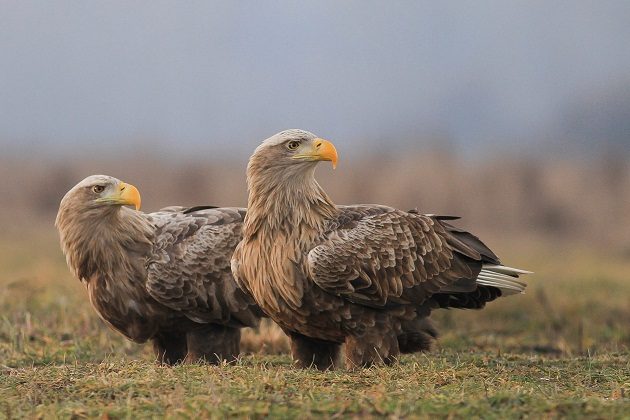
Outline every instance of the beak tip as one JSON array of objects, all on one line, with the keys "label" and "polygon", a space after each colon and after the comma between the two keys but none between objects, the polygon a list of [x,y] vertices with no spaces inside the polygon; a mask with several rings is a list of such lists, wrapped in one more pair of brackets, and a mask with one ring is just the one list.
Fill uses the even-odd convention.
[{"label": "beak tip", "polygon": [[324,139],[318,138],[316,145],[318,150],[317,151],[318,160],[322,160],[331,161],[334,170],[336,168],[338,160],[338,155],[335,147],[333,143],[329,141]]},{"label": "beak tip", "polygon": [[128,205],[134,207],[136,211],[139,211],[141,207],[141,197],[140,193],[136,187],[130,184],[122,182],[120,186],[120,197],[122,200],[122,204]]}]

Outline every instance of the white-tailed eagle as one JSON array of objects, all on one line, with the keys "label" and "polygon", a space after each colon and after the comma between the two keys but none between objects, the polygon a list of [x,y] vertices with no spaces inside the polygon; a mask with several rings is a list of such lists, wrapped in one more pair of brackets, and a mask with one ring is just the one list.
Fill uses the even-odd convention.
[{"label": "white-tailed eagle", "polygon": [[139,343],[152,341],[157,359],[168,364],[203,360],[213,363],[233,359],[239,354],[240,328],[256,326],[262,314],[252,299],[236,285],[230,271],[230,260],[235,247],[242,237],[242,223],[245,211],[239,208],[171,207],[152,213],[139,212],[140,194],[135,187],[110,176],[92,175],[80,182],[62,198],[56,221],[62,248],[72,273],[87,287],[89,299],[99,316],[111,327],[129,339]]},{"label": "white-tailed eagle", "polygon": [[247,170],[249,196],[242,241],[237,247],[232,262],[232,269],[238,284],[252,295],[263,311],[281,326],[291,339],[292,354],[299,366],[326,369],[338,364],[341,344],[346,343],[346,366],[353,367],[381,363],[390,364],[401,353],[427,350],[437,333],[428,319],[432,310],[438,308],[480,308],[497,297],[522,292],[526,285],[517,277],[527,272],[503,266],[496,255],[475,236],[452,225],[449,218],[402,210],[380,205],[336,206],[313,177],[318,161],[337,161],[337,153],[333,144],[303,130],[286,130],[264,141],[250,158]]}]

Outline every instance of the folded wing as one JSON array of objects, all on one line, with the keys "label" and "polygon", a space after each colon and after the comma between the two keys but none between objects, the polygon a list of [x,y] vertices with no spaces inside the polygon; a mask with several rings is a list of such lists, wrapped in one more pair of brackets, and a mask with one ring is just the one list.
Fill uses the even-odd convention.
[{"label": "folded wing", "polygon": [[362,206],[340,206],[340,215],[328,225],[324,241],[308,253],[308,270],[313,281],[328,292],[340,295],[353,302],[378,308],[406,304],[427,304],[440,307],[477,308],[501,295],[504,290],[521,291],[525,284],[517,280],[518,273],[503,268],[495,254],[473,235],[447,223],[451,218],[402,211],[385,206],[366,205]]},{"label": "folded wing", "polygon": [[242,237],[242,222],[245,213],[243,209],[231,208],[216,208],[200,207],[189,209],[181,207],[170,207],[149,215],[156,228],[156,238],[152,254],[147,266],[148,279],[145,287],[151,296],[166,306],[181,312],[193,321],[205,323],[216,322],[238,326],[253,326],[258,323],[253,313],[258,311],[251,297],[237,287],[231,275],[230,260],[235,247]]}]

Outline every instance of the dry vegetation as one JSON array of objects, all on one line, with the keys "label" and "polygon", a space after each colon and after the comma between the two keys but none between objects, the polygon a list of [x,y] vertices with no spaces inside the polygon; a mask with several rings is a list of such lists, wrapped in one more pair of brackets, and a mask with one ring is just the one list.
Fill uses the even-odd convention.
[{"label": "dry vegetation", "polygon": [[93,312],[78,281],[71,278],[58,246],[52,222],[60,196],[78,180],[94,172],[108,173],[138,185],[147,211],[171,204],[245,205],[243,165],[168,164],[148,157],[141,168],[126,162],[89,162],[76,166],[11,161],[0,165],[0,173],[6,181],[1,187],[0,234],[0,417],[113,417],[162,416],[175,417],[241,415],[317,416],[358,415],[489,417],[567,417],[622,418],[630,411],[630,280],[630,169],[627,162],[615,159],[592,162],[565,161],[524,163],[505,159],[467,164],[441,152],[400,159],[343,163],[337,171],[319,170],[320,179],[338,203],[379,202],[407,208],[466,216],[459,225],[473,227],[509,264],[534,270],[527,294],[495,302],[482,311],[442,311],[435,318],[443,334],[434,353],[405,357],[393,368],[374,368],[361,372],[317,372],[292,369],[284,336],[272,325],[263,325],[259,331],[248,331],[244,339],[245,356],[236,365],[217,367],[198,366],[156,367],[147,346],[133,345],[107,329]]},{"label": "dry vegetation", "polygon": [[[581,241],[587,239],[606,246],[614,245],[630,253],[630,160],[614,155],[604,155],[588,160],[574,158],[560,159],[519,159],[499,156],[478,161],[466,161],[444,151],[431,151],[403,156],[346,159],[342,144],[339,148],[342,159],[336,171],[322,165],[317,177],[338,204],[361,203],[386,203],[399,208],[417,208],[426,213],[456,214],[463,217],[465,226],[474,226],[477,233],[501,236],[544,234],[546,239],[553,240],[558,237]],[[246,155],[238,160],[209,162],[202,156],[199,161],[173,161],[151,156],[127,156],[106,160],[76,159],[73,163],[29,160],[0,160],[0,176],[7,181],[1,185],[0,229],[21,228],[36,221],[44,221],[47,229],[53,219],[61,196],[80,179],[95,173],[109,174],[137,185],[142,193],[145,212],[174,204],[189,205],[210,204],[226,206],[246,206],[245,175]]]}]

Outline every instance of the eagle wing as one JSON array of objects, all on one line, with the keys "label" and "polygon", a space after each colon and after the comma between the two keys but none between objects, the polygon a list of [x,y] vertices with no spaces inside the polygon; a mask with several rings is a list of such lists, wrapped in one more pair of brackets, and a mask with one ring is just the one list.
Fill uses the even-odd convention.
[{"label": "eagle wing", "polygon": [[[502,267],[496,255],[476,237],[447,223],[452,218],[420,214],[415,211],[407,212],[384,206],[366,205],[362,206],[339,206],[339,215],[329,223],[322,242],[308,253],[307,271],[314,282],[326,291],[339,295],[353,302],[379,308],[404,304],[421,304],[431,301],[433,307],[453,307],[468,308],[481,307],[488,301],[501,295],[501,288],[480,284],[476,281],[484,266]],[[505,274],[512,279],[516,277]]]},{"label": "eagle wing", "polygon": [[242,237],[242,223],[245,213],[244,209],[199,207],[189,209],[182,207],[169,207],[149,215],[155,227],[155,240],[151,256],[147,263],[147,290],[152,297],[167,307],[181,312],[191,320],[204,323],[211,322],[250,326],[256,326],[258,310],[252,298],[237,287],[232,277],[230,269],[230,260],[234,249]]}]

